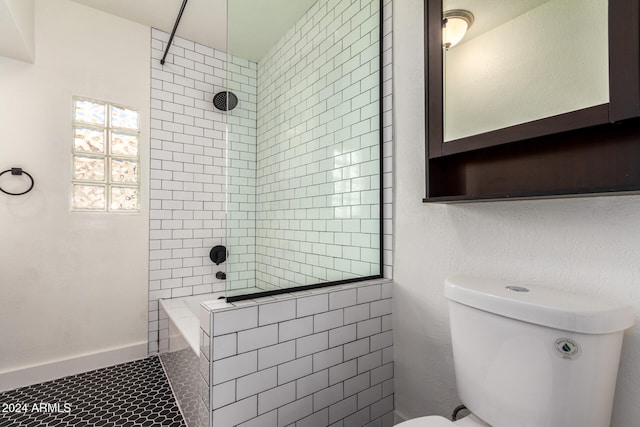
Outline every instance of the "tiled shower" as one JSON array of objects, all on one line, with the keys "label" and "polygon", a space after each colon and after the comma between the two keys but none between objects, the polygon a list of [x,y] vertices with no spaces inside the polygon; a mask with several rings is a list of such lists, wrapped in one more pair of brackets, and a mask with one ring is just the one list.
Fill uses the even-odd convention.
[{"label": "tiled shower", "polygon": [[[164,67],[160,62],[169,34],[152,29],[152,73],[149,338],[149,353],[166,348],[166,325],[158,319],[158,299],[224,291],[243,294],[246,289],[265,290],[377,275],[391,277],[392,154],[390,69],[391,65],[391,4],[384,7],[385,32],[382,61],[378,58],[380,17],[375,2],[317,2],[259,63],[221,52],[176,36]],[[213,94],[229,89],[239,97],[238,106],[227,114],[213,107]],[[226,263],[216,267],[207,256],[214,245],[225,245],[231,253]],[[378,85],[381,62],[385,74],[382,88]],[[217,271],[225,271],[227,280],[216,279]],[[384,188],[384,205],[379,204],[381,184]],[[313,70],[320,60],[331,66]],[[378,238],[381,222],[385,225],[382,239]]]},{"label": "tiled shower", "polygon": [[[152,29],[151,205],[149,323],[149,353],[166,352],[170,347],[170,319],[159,307],[158,300],[218,292],[231,296],[362,278],[391,277],[392,136],[391,125],[391,0],[380,10],[377,1],[321,1],[316,2],[263,58],[254,62],[176,36],[164,67],[159,63],[170,35]],[[393,377],[390,280],[348,284],[229,303],[223,301],[206,303],[200,318],[200,351],[186,366],[198,363],[200,413],[185,416],[204,425],[287,425],[384,426],[393,424]],[[213,94],[228,90],[238,96],[238,106],[226,113],[213,107]],[[210,248],[225,244],[229,254],[226,263],[216,266],[209,259]],[[221,327],[224,316],[236,319],[229,327]],[[226,279],[215,278],[217,272],[225,272]]]}]

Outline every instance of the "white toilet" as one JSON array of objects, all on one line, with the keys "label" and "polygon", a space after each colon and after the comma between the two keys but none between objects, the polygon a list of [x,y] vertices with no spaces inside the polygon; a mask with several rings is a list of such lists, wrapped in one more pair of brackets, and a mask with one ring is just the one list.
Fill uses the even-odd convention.
[{"label": "white toilet", "polygon": [[630,307],[612,303],[602,299],[559,292],[539,287],[518,285],[466,276],[456,276],[445,281],[445,295],[449,300],[451,334],[458,395],[472,414],[455,422],[436,416],[421,417],[400,423],[399,427],[609,427],[623,335],[634,322],[634,313]]}]

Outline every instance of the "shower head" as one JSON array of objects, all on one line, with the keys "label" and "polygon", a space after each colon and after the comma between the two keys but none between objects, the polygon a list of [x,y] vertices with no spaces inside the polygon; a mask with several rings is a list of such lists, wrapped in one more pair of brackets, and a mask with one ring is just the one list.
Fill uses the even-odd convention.
[{"label": "shower head", "polygon": [[224,111],[228,111],[233,110],[237,106],[238,100],[237,96],[233,93],[229,91],[221,91],[214,96],[213,101],[215,107],[220,110]]}]

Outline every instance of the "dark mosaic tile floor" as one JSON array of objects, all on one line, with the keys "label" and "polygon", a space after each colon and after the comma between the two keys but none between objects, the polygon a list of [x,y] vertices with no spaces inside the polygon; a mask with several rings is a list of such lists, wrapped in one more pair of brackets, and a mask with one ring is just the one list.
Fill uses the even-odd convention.
[{"label": "dark mosaic tile floor", "polygon": [[169,427],[186,427],[157,356],[145,359],[72,376],[44,383],[0,393],[0,427],[87,427],[94,426],[117,427],[158,426]]},{"label": "dark mosaic tile floor", "polygon": [[199,390],[199,359],[188,345],[186,349],[161,354],[160,359],[165,368],[169,380],[176,397],[179,402],[182,413],[188,426],[194,426],[198,425],[198,412],[200,399]]}]

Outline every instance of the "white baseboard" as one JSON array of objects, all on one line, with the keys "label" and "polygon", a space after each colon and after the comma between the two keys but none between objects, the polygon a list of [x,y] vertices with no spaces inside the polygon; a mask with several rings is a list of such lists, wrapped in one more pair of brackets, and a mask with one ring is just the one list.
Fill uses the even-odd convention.
[{"label": "white baseboard", "polygon": [[31,385],[110,366],[148,357],[148,342],[144,341],[126,346],[98,351],[98,352],[79,355],[64,359],[50,361],[42,364],[29,366],[7,371],[0,372],[0,392]]}]

